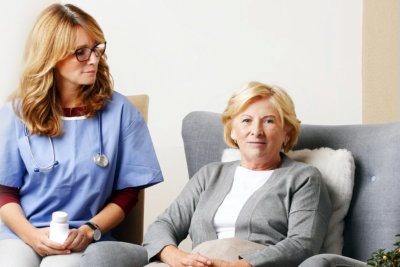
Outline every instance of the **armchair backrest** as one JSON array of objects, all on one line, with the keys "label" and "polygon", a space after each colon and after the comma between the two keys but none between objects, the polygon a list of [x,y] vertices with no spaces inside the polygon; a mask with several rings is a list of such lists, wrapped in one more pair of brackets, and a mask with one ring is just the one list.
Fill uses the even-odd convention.
[{"label": "armchair backrest", "polygon": [[[118,226],[114,228],[112,233],[113,237],[120,241],[128,242],[130,243],[141,244],[143,240],[144,214],[144,197],[145,193],[142,189],[139,194],[138,201],[136,205],[132,210]],[[148,117],[149,95],[133,95],[127,97],[137,108],[141,112],[143,117],[146,122],[148,121]]]},{"label": "armchair backrest", "polygon": [[[396,241],[395,234],[400,234],[400,122],[380,124],[331,126],[317,125],[302,125],[298,143],[293,150],[308,148],[329,147],[333,149],[344,148],[352,152],[356,166],[353,196],[348,214],[345,220],[343,255],[364,261],[368,258],[371,252],[379,248],[392,249],[392,244]],[[184,119],[182,126],[182,132],[188,169],[190,178],[201,167],[211,162],[220,161],[223,151],[227,146],[223,139],[223,129],[221,121],[221,114],[202,111],[190,112]]]}]

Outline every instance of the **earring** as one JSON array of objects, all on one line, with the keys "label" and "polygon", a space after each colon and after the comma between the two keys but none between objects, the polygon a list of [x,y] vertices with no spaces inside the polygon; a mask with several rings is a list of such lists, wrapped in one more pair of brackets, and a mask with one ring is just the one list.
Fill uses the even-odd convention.
[{"label": "earring", "polygon": [[289,140],[287,139],[289,138],[285,138],[285,142],[284,140],[282,147],[285,147],[287,144]]},{"label": "earring", "polygon": [[232,139],[234,143],[236,146],[237,148],[238,146],[238,144],[236,139]]}]

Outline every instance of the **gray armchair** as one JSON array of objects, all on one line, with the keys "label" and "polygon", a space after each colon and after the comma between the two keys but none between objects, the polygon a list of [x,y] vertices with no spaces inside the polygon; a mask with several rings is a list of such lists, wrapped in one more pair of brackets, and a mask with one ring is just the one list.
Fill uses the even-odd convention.
[{"label": "gray armchair", "polygon": [[[396,240],[395,234],[400,234],[400,122],[381,124],[329,126],[315,125],[302,125],[298,143],[294,149],[329,147],[333,149],[345,148],[353,153],[356,167],[353,196],[348,214],[345,219],[343,256],[328,254],[317,255],[303,262],[301,266],[355,266],[364,265],[371,252],[379,248],[392,249],[392,245]],[[221,114],[201,111],[197,111],[189,114],[183,119],[182,132],[188,169],[190,178],[201,167],[210,162],[220,161],[223,150],[227,147],[223,139],[223,128],[221,122]]]}]

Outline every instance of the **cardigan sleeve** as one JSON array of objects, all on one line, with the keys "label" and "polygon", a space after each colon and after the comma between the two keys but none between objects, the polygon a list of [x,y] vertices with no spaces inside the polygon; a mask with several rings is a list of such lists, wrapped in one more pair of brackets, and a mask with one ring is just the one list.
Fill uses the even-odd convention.
[{"label": "cardigan sleeve", "polygon": [[205,181],[203,172],[200,171],[191,178],[182,191],[172,204],[149,226],[145,235],[143,245],[147,251],[149,261],[154,260],[154,258],[165,246],[170,245],[178,246],[180,242],[186,238],[190,227],[193,214],[194,213],[201,194],[205,187]]},{"label": "cardigan sleeve", "polygon": [[331,206],[329,196],[326,188],[322,181],[319,171],[316,170],[309,176],[302,183],[291,195],[290,209],[288,216],[288,226],[287,237],[274,245],[267,246],[266,248],[239,256],[244,259],[255,267],[258,266],[297,266],[305,259],[319,252],[326,234],[331,213]]}]

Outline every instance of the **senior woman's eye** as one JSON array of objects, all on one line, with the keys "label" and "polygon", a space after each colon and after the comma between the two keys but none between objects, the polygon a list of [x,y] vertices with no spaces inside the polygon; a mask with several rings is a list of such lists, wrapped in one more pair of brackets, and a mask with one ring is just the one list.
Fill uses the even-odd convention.
[{"label": "senior woman's eye", "polygon": [[266,119],[265,122],[267,124],[269,124],[274,123],[274,119]]},{"label": "senior woman's eye", "polygon": [[245,119],[244,120],[243,118],[242,123],[250,123],[251,120],[247,118]]}]

